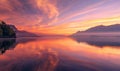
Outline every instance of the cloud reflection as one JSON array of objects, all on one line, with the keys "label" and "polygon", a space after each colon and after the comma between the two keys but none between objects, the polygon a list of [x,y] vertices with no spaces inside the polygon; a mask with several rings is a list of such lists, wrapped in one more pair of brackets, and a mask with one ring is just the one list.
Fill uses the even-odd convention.
[{"label": "cloud reflection", "polygon": [[[103,46],[103,48],[100,48],[97,46],[90,45],[83,42],[79,43],[70,38],[64,37],[43,37],[44,38],[40,38],[34,41],[30,41],[25,43],[19,43],[13,51],[7,51],[4,55],[0,56],[0,70],[3,71],[17,71],[15,70],[23,71],[27,71],[25,70],[32,71],[56,71],[61,70],[59,71],[64,71],[64,69],[68,70],[69,71],[73,70],[78,71],[82,70],[89,71],[89,70],[96,71],[117,70],[119,71],[119,66],[120,64],[118,60],[120,59],[119,54],[120,54],[119,50],[120,52],[119,48],[115,48],[112,46]],[[70,45],[71,44],[73,45]]]}]

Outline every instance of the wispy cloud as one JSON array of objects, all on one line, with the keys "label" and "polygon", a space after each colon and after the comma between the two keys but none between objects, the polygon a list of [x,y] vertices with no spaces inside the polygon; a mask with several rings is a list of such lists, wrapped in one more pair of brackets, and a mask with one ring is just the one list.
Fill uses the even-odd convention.
[{"label": "wispy cloud", "polygon": [[120,9],[119,7],[120,1],[108,0],[110,1],[104,0],[66,0],[0,0],[0,19],[5,21],[8,23],[16,25],[19,29],[21,29],[33,32],[41,33],[58,34],[71,34],[75,32],[80,30],[84,30],[88,28],[102,24],[104,25],[108,25],[118,23],[120,23],[120,17],[119,19],[120,13]]}]

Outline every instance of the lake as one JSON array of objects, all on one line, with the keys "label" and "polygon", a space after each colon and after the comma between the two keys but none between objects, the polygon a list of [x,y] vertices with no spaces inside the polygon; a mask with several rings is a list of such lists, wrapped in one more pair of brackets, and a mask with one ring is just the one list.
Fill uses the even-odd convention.
[{"label": "lake", "polygon": [[120,71],[120,37],[89,37],[77,37],[73,38],[69,37],[59,37],[55,36],[57,37],[33,37],[10,39],[9,40],[7,39],[3,40],[3,38],[0,42],[0,71]]}]

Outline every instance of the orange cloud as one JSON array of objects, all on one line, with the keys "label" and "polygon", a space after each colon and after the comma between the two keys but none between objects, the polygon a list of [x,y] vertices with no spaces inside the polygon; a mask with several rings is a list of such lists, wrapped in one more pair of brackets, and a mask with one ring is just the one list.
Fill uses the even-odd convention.
[{"label": "orange cloud", "polygon": [[55,5],[55,3],[52,3],[48,0],[36,0],[36,3],[39,8],[43,10],[45,14],[47,14],[49,18],[57,17],[59,14],[58,10]]},{"label": "orange cloud", "polygon": [[[69,35],[74,33],[78,31],[78,30],[82,31],[87,29],[91,27],[93,27],[99,25],[108,25],[117,24],[115,23],[120,22],[120,18],[118,15],[118,17],[104,18],[98,19],[88,20],[82,21],[78,21],[72,22],[64,23],[60,25],[55,26],[46,28],[39,28],[38,31],[40,31],[36,33],[40,33],[39,32],[46,34],[60,34]],[[35,28],[34,33],[36,30]]]},{"label": "orange cloud", "polygon": [[[27,1],[21,0],[0,0],[0,20],[2,20],[6,21],[6,22],[17,26],[18,29],[25,30],[32,32],[38,33],[53,34],[63,34],[68,35],[73,33],[77,31],[85,30],[91,27],[96,26],[101,24],[106,25],[108,25],[118,23],[120,22],[120,13],[119,15],[120,9],[117,8],[119,4],[117,3],[112,3],[112,0],[110,1],[106,1],[104,0],[100,1],[96,1],[92,3],[88,1],[87,5],[86,3],[85,5],[87,6],[81,5],[82,3],[81,2],[87,3],[85,2],[87,1],[77,1],[71,0],[70,4],[69,2],[68,4],[69,0],[64,1],[54,0],[25,0]],[[81,3],[79,6],[78,3],[79,2]],[[60,5],[65,5],[61,7]],[[84,8],[81,7],[83,6]]]},{"label": "orange cloud", "polygon": [[[37,26],[47,26],[48,24],[52,24],[52,22],[55,22],[57,18],[57,17],[59,14],[59,12],[56,6],[57,3],[56,0],[51,1],[47,0],[32,0],[28,1],[12,0],[13,1],[7,0],[0,0],[0,19],[6,21],[8,23],[14,24],[14,25],[18,26],[19,29],[20,26],[24,26],[23,29],[29,28]],[[25,27],[27,28],[24,28]]]}]

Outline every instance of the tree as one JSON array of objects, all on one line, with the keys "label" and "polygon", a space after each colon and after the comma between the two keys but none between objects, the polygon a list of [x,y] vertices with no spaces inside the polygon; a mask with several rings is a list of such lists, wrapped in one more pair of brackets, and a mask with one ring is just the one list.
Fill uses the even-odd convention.
[{"label": "tree", "polygon": [[14,30],[8,25],[4,22],[2,22],[4,21],[0,22],[0,37],[7,38],[15,38],[16,36],[16,34]]}]

